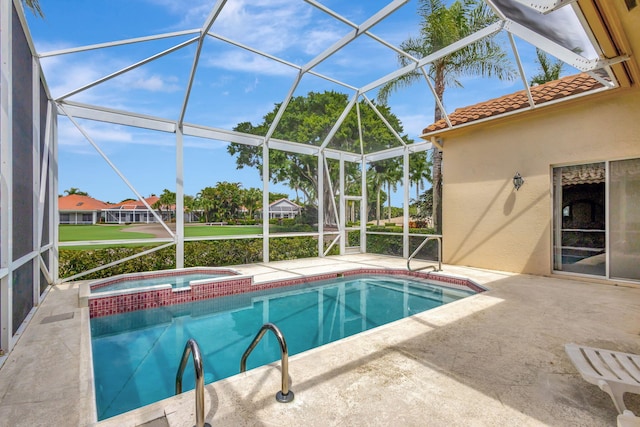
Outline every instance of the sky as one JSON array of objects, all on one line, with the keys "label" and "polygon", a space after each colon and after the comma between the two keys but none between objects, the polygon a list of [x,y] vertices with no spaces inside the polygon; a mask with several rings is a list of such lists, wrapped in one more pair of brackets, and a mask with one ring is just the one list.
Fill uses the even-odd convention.
[{"label": "sky", "polygon": [[[69,48],[201,28],[216,0],[39,0],[45,18],[26,14],[35,47],[40,54]],[[261,123],[263,116],[286,98],[298,71],[213,38],[206,38],[185,115],[186,123],[230,129],[242,122]],[[350,27],[302,0],[228,0],[210,32],[298,65],[304,65],[351,31]],[[196,47],[192,44],[103,83],[72,95],[68,100],[177,120],[184,102]],[[78,119],[79,125],[143,198],[165,190],[175,191],[175,135],[130,127]],[[183,43],[196,35],[192,34],[145,42],[42,58],[41,62],[52,97],[58,98],[130,65]],[[67,118],[59,116],[59,194],[73,187],[87,192],[94,198],[113,203],[136,196],[108,163]],[[243,188],[263,187],[258,169],[237,169],[235,159],[226,151],[226,142],[184,137],[184,194],[196,195],[202,188],[224,181],[241,183]],[[362,35],[313,70],[359,88],[399,68],[395,52]],[[389,99],[391,110],[402,122],[405,134],[417,141],[422,129],[433,122],[434,101],[425,83],[394,92]],[[449,111],[523,89],[522,80],[506,82],[488,78],[464,77],[460,81],[464,88],[450,88],[445,93],[445,108]],[[418,1],[410,0],[386,19],[372,28],[370,32],[396,46],[408,38],[419,36]],[[322,4],[358,26],[388,4],[386,0],[322,0]],[[329,81],[306,74],[294,92],[295,97],[313,91],[337,90],[352,95],[351,91]],[[530,76],[536,73],[535,49],[516,39],[523,66]],[[270,190],[296,196],[295,192],[282,184],[271,184]],[[402,206],[402,187],[392,195],[393,206]],[[506,37],[500,40],[512,57]],[[374,91],[366,96],[375,99]]]}]

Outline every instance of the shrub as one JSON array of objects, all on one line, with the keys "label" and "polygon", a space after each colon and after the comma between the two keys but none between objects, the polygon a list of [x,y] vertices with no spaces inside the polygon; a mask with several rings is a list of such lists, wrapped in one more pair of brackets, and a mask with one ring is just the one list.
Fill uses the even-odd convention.
[{"label": "shrub", "polygon": [[[232,239],[228,240],[202,241],[185,242],[184,255],[185,267],[206,266],[221,266],[256,263],[262,261],[262,239]],[[68,277],[150,249],[150,247],[120,247],[88,250],[69,250],[61,249],[59,255],[59,273],[61,278]],[[170,269],[175,268],[175,248],[171,246],[82,277],[83,280],[103,278],[119,274]],[[274,261],[313,257],[318,256],[317,239],[313,237],[287,237],[270,239],[270,259]],[[338,254],[338,248],[334,247],[329,254]]]}]

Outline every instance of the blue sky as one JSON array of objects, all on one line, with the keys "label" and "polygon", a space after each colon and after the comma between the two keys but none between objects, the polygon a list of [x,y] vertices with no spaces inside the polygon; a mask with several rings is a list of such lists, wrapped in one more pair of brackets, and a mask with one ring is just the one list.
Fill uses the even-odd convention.
[{"label": "blue sky", "polygon": [[[85,45],[200,28],[211,10],[215,0],[93,0],[89,1],[39,0],[46,18],[39,19],[26,12],[36,50],[41,53]],[[292,69],[214,39],[208,39],[204,45],[185,118],[186,122],[229,129],[244,120],[256,124],[286,96],[297,73]],[[229,0],[212,28],[211,32],[302,66],[348,33],[351,28],[300,0]],[[193,44],[102,84],[72,96],[69,100],[173,119],[179,116],[195,51]],[[175,192],[175,135],[110,124],[79,120],[82,126],[142,196],[160,194],[165,187]],[[51,94],[56,98],[127,66],[183,42],[196,35],[185,36],[41,59]],[[135,196],[70,122],[62,116],[59,123],[59,192],[75,186],[101,200],[115,202]],[[226,151],[226,142],[185,137],[185,193],[194,195],[201,189],[221,181],[241,182],[244,188],[261,187],[261,180],[257,170],[235,168],[235,161]],[[319,65],[315,71],[358,87],[364,85],[398,68],[395,52],[363,36]],[[434,101],[425,83],[394,93],[389,101],[392,111],[400,118],[409,137],[417,140],[420,130],[432,122]],[[503,82],[493,79],[463,78],[464,89],[450,89],[444,94],[447,111],[523,89],[521,81]],[[418,35],[417,0],[412,0],[370,31],[395,46],[408,37]],[[386,0],[325,0],[321,4],[359,25],[386,5]],[[294,95],[303,95],[310,91],[336,90],[352,94],[337,84],[306,74]],[[533,48],[517,40],[522,61],[530,76],[536,72]],[[402,192],[401,188],[392,198],[394,206],[402,206]],[[283,185],[271,185],[271,190],[296,194]],[[510,52],[507,40],[503,37],[504,48]]]}]

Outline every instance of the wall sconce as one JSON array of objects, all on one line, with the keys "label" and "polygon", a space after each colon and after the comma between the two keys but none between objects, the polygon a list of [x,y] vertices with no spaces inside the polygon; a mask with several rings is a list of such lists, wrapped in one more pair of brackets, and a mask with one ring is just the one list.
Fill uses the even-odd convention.
[{"label": "wall sconce", "polygon": [[513,183],[516,190],[517,192],[519,189],[524,183],[525,182],[519,172],[516,172],[516,173],[513,178]]}]

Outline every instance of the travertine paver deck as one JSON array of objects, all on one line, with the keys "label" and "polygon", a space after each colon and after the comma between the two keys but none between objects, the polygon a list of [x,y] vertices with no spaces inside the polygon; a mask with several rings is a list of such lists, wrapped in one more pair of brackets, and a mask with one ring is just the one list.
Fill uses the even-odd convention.
[{"label": "travertine paver deck", "polygon": [[[489,291],[290,358],[291,389],[296,393],[294,403],[278,404],[274,397],[281,381],[278,365],[259,368],[206,386],[206,420],[213,425],[299,425],[520,426],[615,426],[616,411],[609,396],[581,379],[565,355],[563,347],[567,341],[640,354],[640,287],[629,285],[614,286],[569,279],[548,278],[446,266],[443,273],[466,276],[487,287]],[[53,288],[0,371],[0,426],[43,425],[72,426],[92,424],[92,407],[87,309],[77,309],[77,284]],[[270,280],[278,274],[310,274],[363,266],[404,268],[405,260],[371,255],[350,256],[233,267],[243,273],[256,275],[256,281]],[[99,423],[100,427],[145,425],[194,426],[193,391],[187,393]],[[640,414],[640,397],[627,395],[628,407]]]}]

